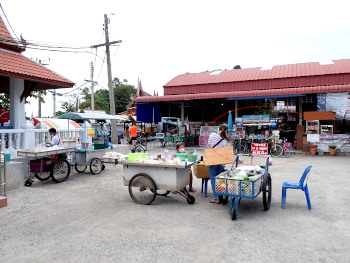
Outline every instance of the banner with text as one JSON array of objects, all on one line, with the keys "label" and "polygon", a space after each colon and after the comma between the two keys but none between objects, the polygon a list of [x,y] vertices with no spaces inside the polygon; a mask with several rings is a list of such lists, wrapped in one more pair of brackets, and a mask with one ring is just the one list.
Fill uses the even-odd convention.
[{"label": "banner with text", "polygon": [[251,153],[254,155],[268,155],[268,144],[266,143],[252,143],[252,149]]}]

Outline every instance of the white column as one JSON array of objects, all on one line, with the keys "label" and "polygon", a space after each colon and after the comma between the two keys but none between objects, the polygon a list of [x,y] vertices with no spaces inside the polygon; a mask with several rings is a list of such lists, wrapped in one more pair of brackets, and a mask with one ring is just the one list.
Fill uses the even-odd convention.
[{"label": "white column", "polygon": [[6,148],[5,135],[4,133],[1,133],[1,152],[4,152],[5,148]]},{"label": "white column", "polygon": [[20,129],[22,125],[26,125],[25,114],[25,98],[21,103],[20,99],[22,94],[24,90],[24,80],[20,79],[12,78],[10,78],[10,122],[14,129]]},{"label": "white column", "polygon": [[20,143],[21,141],[21,136],[22,138],[21,133],[16,133],[16,145],[15,143],[16,147],[16,150],[19,150],[21,147]]}]

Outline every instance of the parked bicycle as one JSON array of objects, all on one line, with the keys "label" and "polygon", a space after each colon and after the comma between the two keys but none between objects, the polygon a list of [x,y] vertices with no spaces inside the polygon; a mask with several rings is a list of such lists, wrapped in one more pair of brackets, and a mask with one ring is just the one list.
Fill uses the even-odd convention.
[{"label": "parked bicycle", "polygon": [[143,138],[144,133],[141,134],[143,135],[139,135],[135,141],[130,143],[129,146],[130,149],[132,153],[139,152],[146,152],[147,150],[147,143],[146,138]]}]

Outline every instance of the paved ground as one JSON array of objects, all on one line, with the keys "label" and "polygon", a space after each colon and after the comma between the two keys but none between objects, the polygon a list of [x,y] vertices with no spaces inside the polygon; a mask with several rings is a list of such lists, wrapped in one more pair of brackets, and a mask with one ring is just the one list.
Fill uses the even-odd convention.
[{"label": "paved ground", "polygon": [[[32,187],[8,192],[8,207],[0,209],[0,262],[204,262],[350,262],[349,246],[350,242],[350,196],[349,192],[350,178],[350,156],[309,156],[296,160],[302,155],[295,155],[288,159],[275,159],[275,164],[270,170],[273,181],[273,191],[271,208],[268,212],[263,211],[261,195],[254,200],[242,199],[237,220],[232,222],[228,213],[228,206],[210,204],[211,190],[207,199],[200,192],[200,180],[195,178],[195,205],[189,205],[184,198],[172,194],[168,197],[157,197],[152,205],[146,206],[135,204],[130,197],[121,175],[121,167],[109,165],[100,175],[92,175],[88,173],[78,174],[73,173],[66,183],[56,184],[51,181],[34,183]],[[305,197],[302,191],[292,190],[287,193],[286,209],[281,210],[281,186],[284,181],[298,181],[306,165],[313,165],[309,182],[312,210],[308,212]],[[286,164],[278,164],[287,161],[297,160]],[[162,149],[152,149],[154,153]]]}]

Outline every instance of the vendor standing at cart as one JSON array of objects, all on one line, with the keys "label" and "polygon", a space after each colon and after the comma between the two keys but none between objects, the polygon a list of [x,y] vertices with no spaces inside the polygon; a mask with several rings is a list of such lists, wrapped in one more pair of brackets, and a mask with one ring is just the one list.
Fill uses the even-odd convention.
[{"label": "vendor standing at cart", "polygon": [[51,147],[57,145],[58,147],[62,147],[64,146],[62,140],[59,135],[56,134],[56,129],[54,128],[50,128],[49,131],[50,136],[51,140],[51,143],[46,143],[46,147]]},{"label": "vendor standing at cart", "polygon": [[[216,148],[228,146],[231,146],[226,134],[227,132],[227,126],[225,125],[220,125],[219,129],[219,133],[214,132],[210,134],[208,141],[208,145],[212,148]],[[220,204],[219,196],[215,193],[215,177],[224,171],[224,165],[211,165],[213,166],[208,166],[208,169],[212,187],[213,195],[215,200],[209,202]]]},{"label": "vendor standing at cart", "polygon": [[[56,130],[55,128],[51,128],[50,127],[49,132],[51,139],[51,143],[46,143],[46,147],[54,147],[52,146],[64,147],[62,140],[59,135],[56,134]],[[64,152],[63,154],[59,154],[58,153],[57,158],[61,159],[66,159],[67,157],[67,156]],[[57,157],[53,156],[54,159]]]}]

